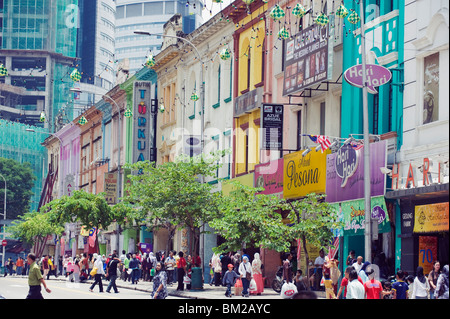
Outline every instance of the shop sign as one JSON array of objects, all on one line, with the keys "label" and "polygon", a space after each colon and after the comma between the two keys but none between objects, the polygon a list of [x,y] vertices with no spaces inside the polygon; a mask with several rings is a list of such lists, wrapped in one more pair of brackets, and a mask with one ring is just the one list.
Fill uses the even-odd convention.
[{"label": "shop sign", "polygon": [[240,183],[245,186],[254,187],[254,172],[251,173],[239,176],[233,179],[226,181],[223,182],[222,187],[222,193],[226,196],[228,196],[233,190],[233,184],[230,182],[236,181]]},{"label": "shop sign", "polygon": [[306,156],[302,156],[303,150],[298,152],[292,153],[284,156],[283,181],[283,197],[289,199],[303,197],[310,193],[325,193],[326,175],[326,156],[332,152],[328,149],[324,153],[320,152],[310,151]]},{"label": "shop sign", "polygon": [[[421,174],[417,175],[411,163],[409,163],[408,171],[404,188],[414,188],[418,186],[417,176],[422,177],[422,186],[428,186],[434,183],[441,184],[443,180],[441,177],[442,168],[443,164],[441,162],[437,162],[437,178],[435,179],[432,178],[432,166],[433,168],[432,161],[428,158],[423,158],[423,164],[421,168]],[[399,185],[399,182],[401,182],[402,178],[400,170],[400,163],[393,165],[392,174],[392,190],[397,190],[403,185]]]},{"label": "shop sign", "polygon": [[283,105],[264,104],[261,108],[261,118],[262,122],[261,129],[262,127],[261,142],[261,149],[266,150],[283,150],[283,144]]},{"label": "shop sign", "polygon": [[435,236],[419,236],[419,250],[418,259],[419,257],[418,264],[419,266],[423,267],[423,273],[428,274],[433,268],[433,263],[437,258],[437,252],[438,238]]},{"label": "shop sign", "polygon": [[[343,146],[338,152],[327,155],[326,193],[327,195],[326,200],[329,202],[338,202],[364,198],[364,167],[363,148],[356,150],[351,145]],[[385,187],[386,175],[381,172],[380,168],[386,166],[387,154],[387,140],[370,144],[370,167],[371,197],[384,195],[385,191]]]},{"label": "shop sign", "polygon": [[108,172],[104,173],[104,185],[105,199],[108,204],[116,204],[117,194],[117,188],[118,178],[117,172],[113,173],[106,173]]},{"label": "shop sign", "polygon": [[260,194],[274,194],[278,195],[283,196],[283,159],[279,159],[272,162],[261,164],[256,165],[254,174],[255,182],[255,187],[259,187],[264,188],[264,191],[260,192]]},{"label": "shop sign", "polygon": [[[344,224],[343,235],[347,236],[364,235],[365,227],[365,199],[358,199],[360,200],[346,201],[344,202],[331,204],[335,211],[339,212],[340,220],[342,220]],[[372,220],[376,220],[378,225],[378,233],[385,233],[390,232],[390,228],[389,217],[384,197],[385,196],[371,197],[371,216]]]},{"label": "shop sign", "polygon": [[330,79],[332,75],[333,49],[333,41],[328,40],[334,38],[330,33],[335,31],[330,29],[331,22],[324,27],[316,24],[298,32],[291,40],[285,40],[285,48],[284,63],[285,67],[284,74],[283,96],[296,93],[314,85]]},{"label": "shop sign", "polygon": [[151,148],[150,144],[151,138],[151,130],[150,126],[151,120],[151,86],[152,82],[144,81],[136,81],[134,84],[134,104],[133,115],[135,115],[133,138],[133,163],[141,161],[150,160],[150,152]]},{"label": "shop sign", "polygon": [[[378,92],[376,88],[389,82],[392,78],[392,74],[389,69],[379,65],[367,64],[366,67],[366,79],[368,92],[372,94],[377,94]],[[344,77],[348,83],[354,86],[362,88],[363,86],[363,76],[362,65],[360,64],[351,67],[344,72]]]},{"label": "shop sign", "polygon": [[426,205],[415,206],[415,214],[414,233],[425,233],[434,232],[449,231],[449,202],[441,203]]}]

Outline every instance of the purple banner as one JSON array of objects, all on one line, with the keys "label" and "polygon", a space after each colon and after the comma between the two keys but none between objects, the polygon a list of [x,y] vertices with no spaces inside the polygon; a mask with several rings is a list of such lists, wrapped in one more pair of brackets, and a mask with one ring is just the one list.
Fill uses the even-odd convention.
[{"label": "purple banner", "polygon": [[[339,202],[364,198],[364,148],[356,150],[351,147],[344,146],[337,152],[327,156],[326,200],[331,203],[335,202]],[[386,153],[387,145],[386,141],[375,142],[370,144],[370,165],[371,187],[371,196],[380,196],[385,194],[385,185],[386,175],[380,171],[380,167],[386,167]]]}]

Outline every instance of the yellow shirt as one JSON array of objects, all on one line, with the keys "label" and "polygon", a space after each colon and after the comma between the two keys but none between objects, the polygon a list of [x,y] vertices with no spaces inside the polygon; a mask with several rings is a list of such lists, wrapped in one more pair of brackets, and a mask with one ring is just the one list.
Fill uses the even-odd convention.
[{"label": "yellow shirt", "polygon": [[28,285],[31,286],[40,286],[41,282],[40,280],[43,278],[39,266],[35,263],[37,262],[33,262],[30,266],[28,280]]}]

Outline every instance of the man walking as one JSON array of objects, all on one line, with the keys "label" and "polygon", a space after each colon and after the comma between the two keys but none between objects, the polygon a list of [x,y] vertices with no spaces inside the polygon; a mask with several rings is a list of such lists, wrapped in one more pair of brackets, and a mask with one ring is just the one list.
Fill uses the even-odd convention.
[{"label": "man walking", "polygon": [[116,254],[113,254],[107,266],[106,272],[107,270],[106,276],[110,278],[109,279],[110,281],[106,290],[107,293],[110,293],[111,288],[113,288],[115,293],[119,293],[116,285],[117,273],[117,267],[120,262],[120,259],[116,258]]},{"label": "man walking", "polygon": [[33,253],[29,253],[27,257],[27,261],[30,266],[29,271],[28,282],[29,288],[29,292],[26,299],[43,299],[41,292],[41,284],[43,285],[48,294],[52,292],[47,286],[39,268],[35,261],[37,257]]}]

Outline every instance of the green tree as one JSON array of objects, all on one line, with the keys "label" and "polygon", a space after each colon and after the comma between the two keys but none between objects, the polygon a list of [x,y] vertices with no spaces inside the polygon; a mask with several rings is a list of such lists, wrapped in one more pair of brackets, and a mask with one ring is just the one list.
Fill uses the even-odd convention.
[{"label": "green tree", "polygon": [[221,236],[225,239],[224,243],[213,249],[217,253],[240,250],[246,247],[263,247],[279,251],[286,251],[290,248],[291,229],[285,226],[282,222],[282,216],[277,211],[281,201],[274,195],[257,194],[264,189],[246,186],[236,181],[232,181],[232,190],[228,196],[223,196],[220,207],[220,215],[210,222],[210,226]]},{"label": "green tree", "polygon": [[39,257],[41,256],[48,237],[55,234],[59,236],[64,231],[64,227],[60,225],[55,225],[51,220],[49,214],[33,211],[24,214],[18,217],[19,219],[12,222],[12,226],[8,227],[7,231],[11,233],[13,237],[21,240],[30,244],[34,247],[34,253]]},{"label": "green tree", "polygon": [[[36,178],[32,171],[30,163],[27,162],[22,164],[12,159],[8,159],[0,157],[0,172],[5,178],[7,185],[7,219],[16,219],[30,210],[30,199],[33,194],[32,189]],[[0,206],[3,211],[4,205],[4,184],[3,179],[0,178]]]},{"label": "green tree", "polygon": [[212,184],[201,182],[201,178],[214,177],[217,167],[216,163],[223,153],[218,152],[205,159],[198,157],[191,158],[183,156],[179,157],[173,162],[168,162],[157,166],[147,161],[135,163],[127,166],[135,173],[128,176],[130,181],[126,188],[122,206],[128,205],[128,218],[139,224],[146,224],[148,229],[155,231],[166,228],[168,234],[167,251],[177,229],[184,228],[188,229],[193,236],[193,240],[189,244],[189,252],[198,252],[200,230],[204,224],[212,220],[218,211],[218,199],[221,193],[214,193]]},{"label": "green tree", "polygon": [[[88,229],[95,227],[97,233],[100,228],[106,229],[108,227],[116,220],[120,225],[124,220],[125,216],[117,214],[117,211],[107,204],[103,193],[97,194],[91,194],[82,190],[74,191],[73,196],[63,196],[50,202],[42,207],[40,211],[49,213],[49,220],[55,225],[64,225],[65,223],[69,223],[79,221],[81,225]],[[98,251],[98,236],[96,236],[95,246]]]}]

